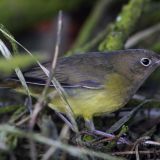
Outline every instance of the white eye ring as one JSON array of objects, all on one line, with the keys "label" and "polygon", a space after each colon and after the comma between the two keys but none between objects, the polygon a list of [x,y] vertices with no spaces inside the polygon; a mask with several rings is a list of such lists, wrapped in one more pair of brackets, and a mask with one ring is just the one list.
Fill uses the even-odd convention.
[{"label": "white eye ring", "polygon": [[147,58],[142,58],[140,61],[141,64],[146,67],[150,65],[152,61],[151,59]]}]

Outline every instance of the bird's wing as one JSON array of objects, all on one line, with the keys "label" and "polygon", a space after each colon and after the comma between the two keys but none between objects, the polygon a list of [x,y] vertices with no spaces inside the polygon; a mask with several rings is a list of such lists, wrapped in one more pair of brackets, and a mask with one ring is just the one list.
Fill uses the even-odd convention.
[{"label": "bird's wing", "polygon": [[[54,76],[63,87],[81,87],[94,89],[98,89],[103,87],[104,85],[105,76],[110,72],[112,71],[112,67],[107,61],[100,57],[90,56],[91,55],[87,56],[77,56],[62,58],[59,59],[57,63]],[[41,85],[45,85],[46,83],[47,78],[48,78],[43,71],[39,66],[37,66],[29,69],[23,72],[25,78],[27,83]],[[47,69],[50,69],[51,63],[47,62],[43,64]],[[12,79],[16,80],[17,79],[15,76],[10,79]]]}]

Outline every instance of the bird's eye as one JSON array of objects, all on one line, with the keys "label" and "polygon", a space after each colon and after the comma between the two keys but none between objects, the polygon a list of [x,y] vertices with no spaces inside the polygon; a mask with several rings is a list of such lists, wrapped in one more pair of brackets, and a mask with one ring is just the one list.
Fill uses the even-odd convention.
[{"label": "bird's eye", "polygon": [[147,66],[146,67],[150,65],[152,61],[150,60],[152,59],[146,58],[142,58],[140,61],[143,66]]}]

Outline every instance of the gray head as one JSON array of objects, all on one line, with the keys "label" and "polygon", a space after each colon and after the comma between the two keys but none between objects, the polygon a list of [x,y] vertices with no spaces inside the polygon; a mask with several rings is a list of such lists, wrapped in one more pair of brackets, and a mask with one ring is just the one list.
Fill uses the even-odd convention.
[{"label": "gray head", "polygon": [[118,51],[112,59],[112,63],[115,69],[120,73],[124,75],[124,76],[132,81],[143,81],[157,68],[160,64],[160,55],[159,55],[152,51],[141,49],[130,49],[126,50]]}]

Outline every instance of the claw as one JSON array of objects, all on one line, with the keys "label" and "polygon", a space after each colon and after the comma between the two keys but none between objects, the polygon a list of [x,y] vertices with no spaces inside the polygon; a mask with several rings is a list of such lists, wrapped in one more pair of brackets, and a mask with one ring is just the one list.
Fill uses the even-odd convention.
[{"label": "claw", "polygon": [[107,133],[102,131],[97,130],[94,130],[90,131],[84,131],[80,133],[83,134],[87,134],[93,136],[100,136],[104,138],[98,141],[101,142],[106,142],[116,140],[118,140],[119,143],[127,144],[130,145],[132,143],[130,142],[124,138],[115,136],[115,135]]}]

